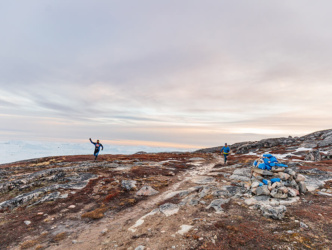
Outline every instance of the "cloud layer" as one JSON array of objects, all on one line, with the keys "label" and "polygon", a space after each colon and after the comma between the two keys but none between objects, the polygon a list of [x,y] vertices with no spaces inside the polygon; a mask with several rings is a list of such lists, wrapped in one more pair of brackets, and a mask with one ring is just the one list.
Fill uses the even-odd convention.
[{"label": "cloud layer", "polygon": [[329,25],[332,20],[330,13],[332,3],[328,1],[249,1],[158,1],[147,0],[139,1],[35,1],[17,3],[8,1],[0,7],[0,28],[2,35],[0,50],[0,139],[54,139],[79,140],[88,137],[95,137],[118,141],[147,141],[197,146],[219,145],[226,140],[230,142],[258,139],[274,135],[302,134],[331,127],[332,80],[332,36]]}]

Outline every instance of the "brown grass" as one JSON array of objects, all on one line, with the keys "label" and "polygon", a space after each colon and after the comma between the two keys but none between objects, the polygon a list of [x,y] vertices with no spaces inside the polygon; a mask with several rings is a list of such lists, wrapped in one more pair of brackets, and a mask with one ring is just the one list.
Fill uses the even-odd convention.
[{"label": "brown grass", "polygon": [[27,249],[32,247],[36,245],[38,242],[37,240],[29,240],[24,242],[20,245],[20,249]]},{"label": "brown grass", "polygon": [[53,241],[58,242],[64,240],[66,237],[67,239],[68,233],[67,232],[63,232],[58,234],[53,238]]},{"label": "brown grass", "polygon": [[109,209],[103,204],[101,207],[94,210],[90,212],[85,213],[81,216],[82,218],[99,219],[104,217],[104,213]]}]

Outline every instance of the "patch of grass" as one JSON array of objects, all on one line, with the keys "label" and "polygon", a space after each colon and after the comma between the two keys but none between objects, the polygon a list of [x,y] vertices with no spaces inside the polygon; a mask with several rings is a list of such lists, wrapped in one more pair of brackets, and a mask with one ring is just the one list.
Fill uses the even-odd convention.
[{"label": "patch of grass", "polygon": [[53,241],[58,242],[64,240],[66,237],[67,239],[68,233],[67,232],[63,232],[58,234],[53,238]]},{"label": "patch of grass", "polygon": [[81,216],[82,218],[99,219],[104,217],[104,213],[109,209],[103,204],[101,207],[94,210],[90,212],[85,213]]},{"label": "patch of grass", "polygon": [[32,247],[36,245],[37,243],[38,245],[38,241],[36,240],[29,240],[24,242],[20,245],[20,249],[27,249]]}]

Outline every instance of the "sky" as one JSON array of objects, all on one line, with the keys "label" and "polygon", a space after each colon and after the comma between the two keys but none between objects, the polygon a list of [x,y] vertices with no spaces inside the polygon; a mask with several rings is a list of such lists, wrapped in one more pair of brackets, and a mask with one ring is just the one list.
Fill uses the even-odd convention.
[{"label": "sky", "polygon": [[1,1],[0,9],[0,141],[19,140],[82,142],[91,137],[112,144],[197,148],[271,137],[302,135],[319,130],[331,129],[332,83],[332,62],[331,1],[295,0],[291,1],[241,0],[169,0],[165,1],[145,0],[124,0],[120,1],[104,0],[42,0],[20,1]]}]

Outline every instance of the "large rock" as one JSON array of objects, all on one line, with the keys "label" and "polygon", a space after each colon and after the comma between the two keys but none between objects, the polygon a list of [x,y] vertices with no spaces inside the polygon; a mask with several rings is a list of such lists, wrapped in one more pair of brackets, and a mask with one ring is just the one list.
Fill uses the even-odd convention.
[{"label": "large rock", "polygon": [[179,206],[175,204],[171,203],[166,203],[162,205],[159,208],[160,212],[163,213],[166,217],[167,215],[167,217],[177,213],[179,210]]},{"label": "large rock", "polygon": [[229,199],[215,199],[217,200],[213,200],[208,207],[205,208],[207,209],[214,208],[217,213],[219,213],[223,212],[223,210],[221,206],[222,205],[227,203],[231,200]]},{"label": "large rock", "polygon": [[152,186],[143,186],[136,194],[136,195],[141,196],[150,196],[158,194],[159,192],[151,187]]},{"label": "large rock", "polygon": [[230,179],[234,180],[245,181],[249,181],[251,176],[251,169],[249,168],[240,168],[242,169],[237,169],[232,173],[234,174],[230,176]]},{"label": "large rock", "polygon": [[262,205],[260,208],[264,217],[275,219],[279,219],[279,220],[283,219],[287,210],[285,206],[284,205],[280,205],[275,207],[268,205]]},{"label": "large rock", "polygon": [[270,191],[269,191],[267,186],[265,185],[259,187],[258,188],[257,186],[256,193],[258,196],[263,195],[270,195]]}]

